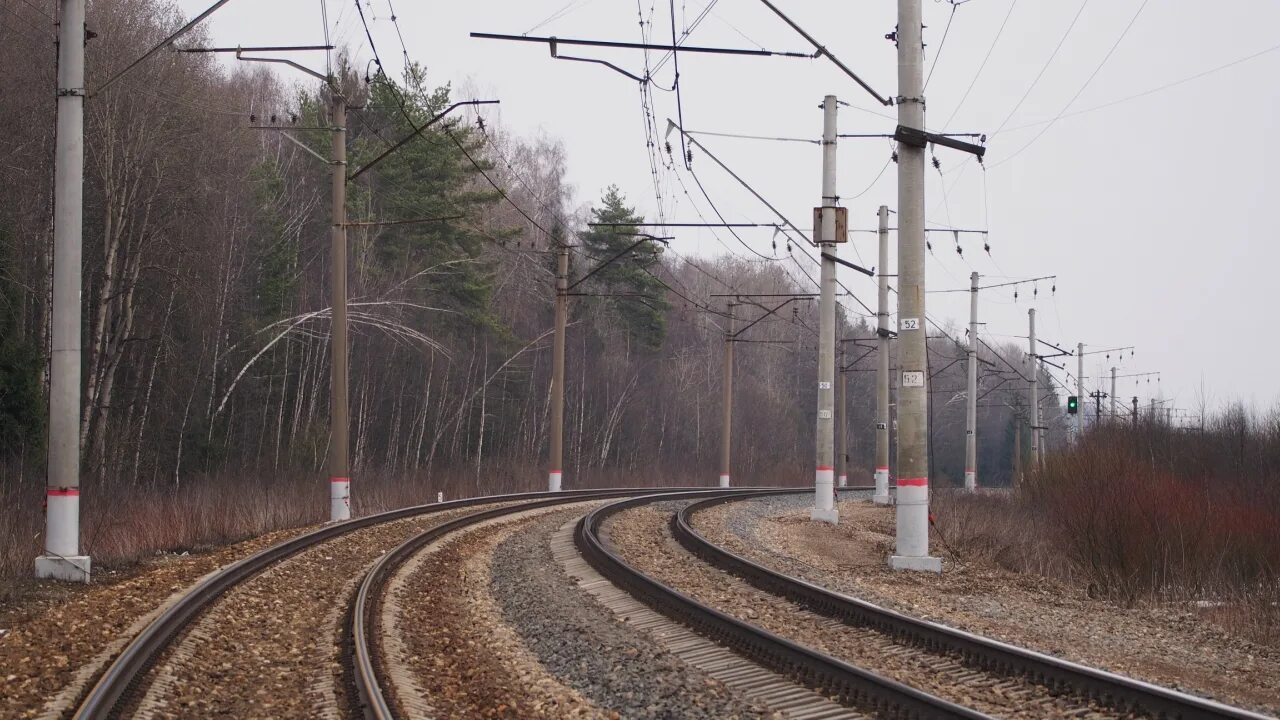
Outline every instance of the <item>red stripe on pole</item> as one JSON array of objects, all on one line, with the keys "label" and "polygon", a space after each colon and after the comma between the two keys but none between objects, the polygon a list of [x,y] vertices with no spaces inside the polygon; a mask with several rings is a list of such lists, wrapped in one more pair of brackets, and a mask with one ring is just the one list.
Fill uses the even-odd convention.
[{"label": "red stripe on pole", "polygon": [[928,483],[928,478],[901,478],[897,480],[897,487],[927,487]]},{"label": "red stripe on pole", "polygon": [[350,482],[350,477],[331,477],[331,483]]},{"label": "red stripe on pole", "polygon": [[884,471],[888,472],[889,468],[888,466],[878,466],[877,468],[876,466],[876,471]]},{"label": "red stripe on pole", "polygon": [[833,467],[829,466],[819,466],[815,469],[820,472],[825,471],[833,471],[834,469]]},{"label": "red stripe on pole", "polygon": [[562,471],[560,470],[550,470],[549,472],[553,474],[562,474]]},{"label": "red stripe on pole", "polygon": [[51,489],[47,490],[47,496],[70,497],[78,497],[80,493],[77,488],[71,488],[67,489]]}]

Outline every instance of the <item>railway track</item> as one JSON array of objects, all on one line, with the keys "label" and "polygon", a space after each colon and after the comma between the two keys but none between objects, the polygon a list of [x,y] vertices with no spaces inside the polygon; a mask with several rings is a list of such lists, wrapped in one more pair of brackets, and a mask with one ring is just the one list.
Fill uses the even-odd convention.
[{"label": "railway track", "polygon": [[663,614],[673,618],[759,664],[775,670],[846,704],[882,717],[984,719],[988,716],[958,704],[947,701],[800,644],[704,604],[630,566],[601,534],[601,527],[607,519],[629,509],[673,498],[669,496],[651,495],[612,503],[592,511],[579,522],[573,537],[578,550],[596,571],[613,583],[625,589]]},{"label": "railway track", "polygon": [[[506,507],[479,511],[428,530],[424,535],[437,530],[446,533],[494,517],[538,507],[631,495],[652,490],[617,489],[567,491],[559,493],[524,493],[476,498],[404,508],[326,526],[276,545],[228,566],[203,580],[149,623],[124,649],[106,669],[70,716],[79,719],[105,719],[123,714],[128,703],[139,691],[143,677],[198,618],[234,589],[289,558],[352,533],[392,522],[497,503],[516,503]],[[366,582],[357,597],[368,599],[373,584]],[[388,563],[380,562],[378,567],[386,567]],[[431,542],[429,537],[420,544]]]},{"label": "railway track", "polygon": [[[990,706],[966,701],[989,692],[1032,699],[1060,712],[1063,698],[1078,698],[1080,717],[1260,718],[1264,716],[1068,662],[897,613],[776,572],[708,542],[694,527],[693,516],[717,504],[757,496],[808,491],[693,489],[622,489],[504,495],[411,507],[327,526],[256,553],[204,579],[139,633],[105,671],[74,712],[75,718],[108,718],[137,712],[137,703],[166,662],[181,638],[197,632],[197,621],[229,593],[297,555],[354,532],[404,520],[443,514],[440,521],[381,546],[395,548],[360,566],[368,571],[340,578],[345,588],[329,614],[342,620],[343,682],[349,686],[345,701],[314,716],[391,718],[424,713],[400,687],[414,684],[383,648],[383,610],[392,580],[428,548],[453,534],[575,503],[616,499],[585,514],[559,542],[561,562],[573,563],[573,547],[601,578],[592,593],[626,621],[641,612],[623,593],[599,587],[606,580],[658,612],[636,628],[675,638],[680,628],[660,626],[667,617],[738,654],[727,653],[688,633],[668,648],[685,662],[792,717],[832,717],[861,716],[921,718],[991,718]],[[798,606],[877,654],[906,657],[964,690],[958,697],[895,679],[878,667],[780,631],[775,632],[703,603],[631,565],[601,530],[610,517],[654,503],[674,500],[693,501],[671,514],[670,534],[684,549],[709,565],[732,574],[780,604]],[[785,681],[784,677],[818,692],[812,694]]]},{"label": "railway track", "polygon": [[1044,706],[1044,713],[1090,717],[1261,718],[1265,716],[1054,658],[904,615],[777,573],[709,543],[694,530],[689,517],[714,505],[745,497],[718,496],[693,503],[671,515],[671,535],[686,549],[714,567],[736,575],[759,590],[785,600],[831,623],[823,632],[844,634],[845,646],[860,645],[862,658],[892,657],[895,668],[905,661],[930,673],[933,687],[950,682],[956,690],[946,697],[974,698],[967,702],[953,702],[894,681],[884,674],[812,649],[710,607],[630,566],[599,532],[605,519],[660,498],[638,498],[612,503],[585,517],[574,539],[589,562],[613,582],[629,589],[646,603],[754,659],[851,704],[881,715],[911,717],[984,717],[973,706],[991,710],[981,702],[987,694],[1011,705]]},{"label": "railway track", "polygon": [[[616,491],[548,498],[490,510],[479,511],[431,528],[410,538],[382,557],[367,574],[361,584],[352,607],[350,629],[353,658],[353,678],[364,714],[376,720],[388,720],[405,716],[404,706],[410,701],[396,690],[397,679],[405,676],[404,670],[395,668],[382,647],[380,615],[385,589],[394,575],[421,550],[452,534],[493,520],[559,505],[637,494],[635,490],[620,492]],[[662,494],[666,498],[695,498],[713,494],[717,496],[724,494],[723,490],[682,490]]]}]

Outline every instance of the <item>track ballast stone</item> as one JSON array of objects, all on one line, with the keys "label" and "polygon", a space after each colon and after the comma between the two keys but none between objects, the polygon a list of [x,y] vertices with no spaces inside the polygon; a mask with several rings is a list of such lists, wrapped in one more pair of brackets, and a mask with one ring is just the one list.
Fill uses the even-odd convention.
[{"label": "track ballast stone", "polygon": [[614,616],[575,585],[554,559],[550,548],[551,535],[570,517],[564,512],[544,518],[498,545],[491,571],[490,590],[502,609],[504,619],[517,631],[528,647],[551,672],[598,707],[616,712],[623,718],[648,719],[682,718],[701,719],[773,717],[768,711],[737,699],[730,689],[672,656],[643,634],[618,622]]},{"label": "track ballast stone", "polygon": [[807,522],[808,496],[772,496],[727,503],[694,514],[693,525],[708,540],[770,568],[904,613],[1037,651],[1266,714],[1280,713],[1280,651],[1233,637],[1186,610],[1147,603],[1129,607],[1087,597],[1084,589],[1037,575],[1007,571],[981,558],[957,562],[944,545],[931,548],[946,564],[943,575],[889,571],[885,561],[893,542],[893,509],[857,502],[841,503],[842,525],[833,527]]}]

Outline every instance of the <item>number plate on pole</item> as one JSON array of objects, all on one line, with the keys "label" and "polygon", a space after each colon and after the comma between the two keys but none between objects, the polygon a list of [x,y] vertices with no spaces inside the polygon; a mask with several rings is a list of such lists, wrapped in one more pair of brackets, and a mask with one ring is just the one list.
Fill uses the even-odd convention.
[{"label": "number plate on pole", "polygon": [[902,371],[902,387],[925,387],[925,373],[922,371]]}]

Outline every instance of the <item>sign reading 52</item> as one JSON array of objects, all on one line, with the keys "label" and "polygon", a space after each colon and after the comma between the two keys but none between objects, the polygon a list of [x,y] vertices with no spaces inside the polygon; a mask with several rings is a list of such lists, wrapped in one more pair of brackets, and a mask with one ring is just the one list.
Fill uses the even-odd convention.
[{"label": "sign reading 52", "polygon": [[920,323],[919,318],[900,318],[898,323],[899,331],[916,330],[920,330]]}]

